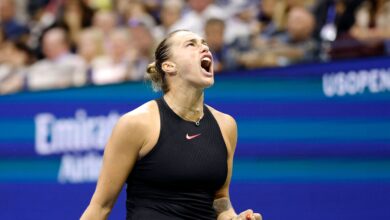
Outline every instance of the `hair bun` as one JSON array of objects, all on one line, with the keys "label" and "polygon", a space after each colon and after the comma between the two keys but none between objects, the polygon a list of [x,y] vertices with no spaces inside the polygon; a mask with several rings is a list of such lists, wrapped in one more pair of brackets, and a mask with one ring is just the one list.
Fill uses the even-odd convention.
[{"label": "hair bun", "polygon": [[153,82],[152,83],[153,90],[158,91],[160,91],[162,86],[163,80],[161,74],[157,71],[156,64],[157,63],[153,62],[149,64],[147,68],[147,73],[149,77],[146,77]]},{"label": "hair bun", "polygon": [[157,72],[156,66],[155,62],[153,62],[149,64],[147,68],[147,73],[151,75],[156,74]]}]

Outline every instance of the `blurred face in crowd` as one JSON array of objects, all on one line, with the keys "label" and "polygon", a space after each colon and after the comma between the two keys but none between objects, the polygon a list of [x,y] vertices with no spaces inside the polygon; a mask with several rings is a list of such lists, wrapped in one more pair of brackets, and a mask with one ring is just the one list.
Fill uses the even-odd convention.
[{"label": "blurred face in crowd", "polygon": [[25,51],[17,47],[15,44],[11,43],[5,48],[7,59],[7,63],[15,67],[21,67],[27,65],[29,60],[29,54]]},{"label": "blurred face in crowd", "polygon": [[166,2],[165,0],[163,7],[161,11],[161,17],[162,23],[165,27],[169,27],[174,24],[174,23],[180,19],[182,10],[182,4],[180,0],[167,0]]},{"label": "blurred face in crowd", "polygon": [[117,29],[110,34],[109,39],[109,45],[108,52],[113,59],[117,62],[119,62],[123,60],[127,54],[130,43],[130,35],[127,29]]},{"label": "blurred face in crowd", "polygon": [[220,50],[223,46],[224,40],[224,30],[225,28],[223,20],[215,19],[211,19],[213,20],[209,20],[206,24],[205,31],[205,37],[211,50],[216,51]]},{"label": "blurred face in crowd", "polygon": [[147,57],[151,56],[152,51],[154,43],[154,40],[148,28],[141,24],[130,28],[131,34],[133,38],[136,43],[134,46],[136,47],[139,53],[139,55]]},{"label": "blurred face in crowd", "polygon": [[199,13],[203,12],[213,1],[214,0],[188,0],[188,4],[192,10],[193,10]]},{"label": "blurred face in crowd", "polygon": [[94,16],[93,22],[93,26],[94,26],[102,31],[103,31],[103,33],[107,34],[115,28],[116,24],[116,17],[114,13],[113,12],[105,11],[98,11]]},{"label": "blurred face in crowd", "polygon": [[171,56],[162,66],[164,71],[169,75],[173,75],[172,80],[176,81],[170,85],[181,85],[186,84],[201,89],[209,87],[214,84],[214,72],[212,62],[212,56],[204,39],[194,33],[187,31],[179,31],[169,39]]},{"label": "blurred face in crowd", "polygon": [[13,18],[14,17],[15,9],[14,0],[0,0],[0,21],[7,21]]},{"label": "blurred face in crowd", "polygon": [[81,32],[79,40],[77,50],[78,48],[78,54],[81,56],[88,62],[92,61],[92,59],[102,54],[103,50],[103,38],[101,32],[93,29],[88,29]]},{"label": "blurred face in crowd", "polygon": [[302,7],[294,7],[296,8],[292,8],[288,15],[287,26],[287,30],[293,40],[298,41],[302,41],[307,39],[310,38],[313,31],[315,25],[315,21],[313,16],[309,11]]},{"label": "blurred face in crowd", "polygon": [[56,59],[58,58],[65,53],[69,52],[69,48],[67,43],[66,40],[66,33],[64,30],[57,28],[50,30],[46,32],[43,38],[43,52],[47,59]]}]

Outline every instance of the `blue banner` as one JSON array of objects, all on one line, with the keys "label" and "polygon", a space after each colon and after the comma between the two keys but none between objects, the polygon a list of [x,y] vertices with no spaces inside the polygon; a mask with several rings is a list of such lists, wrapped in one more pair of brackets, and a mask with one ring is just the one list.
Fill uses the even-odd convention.
[{"label": "blue banner", "polygon": [[[390,58],[378,58],[321,64],[314,64],[230,73],[216,76],[216,84],[205,92],[206,103],[233,116],[237,121],[239,133],[231,190],[232,202],[237,212],[250,208],[262,213],[264,219],[320,220],[337,219],[389,219],[390,189]],[[103,150],[113,127],[121,115],[160,95],[153,92],[149,83],[140,82],[106,86],[75,88],[62,90],[22,93],[0,97],[0,219],[77,219],[86,207],[92,195],[100,169]],[[125,219],[125,194],[121,193],[110,219]]]}]

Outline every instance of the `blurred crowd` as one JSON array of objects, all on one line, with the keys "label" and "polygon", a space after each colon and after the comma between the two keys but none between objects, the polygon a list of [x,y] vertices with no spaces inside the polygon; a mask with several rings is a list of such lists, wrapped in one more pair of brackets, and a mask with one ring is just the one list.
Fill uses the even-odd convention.
[{"label": "blurred crowd", "polygon": [[154,49],[167,33],[177,29],[187,29],[199,34],[205,38],[214,57],[214,68],[217,73],[236,70],[278,66],[309,62],[320,62],[347,58],[390,55],[390,0],[33,0],[0,0],[0,94],[17,92],[90,85],[100,85],[130,81],[143,80],[148,63],[152,61]]}]

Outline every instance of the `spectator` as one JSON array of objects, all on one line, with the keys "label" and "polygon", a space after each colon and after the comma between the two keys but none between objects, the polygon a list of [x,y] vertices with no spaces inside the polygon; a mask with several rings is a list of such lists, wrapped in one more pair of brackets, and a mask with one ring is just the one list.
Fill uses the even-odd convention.
[{"label": "spectator", "polygon": [[177,29],[178,29],[178,23],[181,17],[184,5],[184,4],[183,0],[164,0],[162,4],[162,6],[160,14],[161,24],[153,28],[153,35],[156,41],[156,42],[160,42],[167,34]]},{"label": "spectator", "polygon": [[351,35],[357,39],[364,41],[375,40],[386,40],[390,38],[390,0],[386,0],[384,1],[373,2],[371,1],[366,1],[360,6],[356,12],[355,17],[355,23],[350,31]]},{"label": "spectator", "polygon": [[77,43],[77,53],[84,61],[86,66],[87,82],[88,84],[92,83],[92,61],[98,57],[103,55],[104,51],[103,44],[103,35],[99,30],[92,28],[88,28],[83,30],[80,34]]},{"label": "spectator", "polygon": [[0,57],[0,94],[4,94],[13,93],[22,90],[24,87],[26,72],[27,67],[32,63],[33,59],[32,53],[28,47],[21,43],[8,42],[7,45],[2,48]]},{"label": "spectator", "polygon": [[94,12],[90,7],[80,0],[68,0],[64,2],[63,8],[60,18],[58,19],[58,23],[63,24],[68,28],[72,45],[76,44],[79,34],[83,28],[91,27],[92,23],[92,20]]},{"label": "spectator", "polygon": [[112,11],[108,11],[102,10],[95,13],[93,19],[93,27],[94,27],[106,34],[107,34],[114,30],[116,27],[118,23],[117,15]]},{"label": "spectator", "polygon": [[50,89],[57,88],[64,88],[72,86],[79,86],[84,85],[86,80],[85,67],[81,58],[75,55],[70,53],[69,38],[66,31],[60,28],[54,28],[48,30],[43,37],[43,52],[46,58],[37,62],[31,67],[27,76],[27,85],[30,90]]},{"label": "spectator", "polygon": [[337,36],[341,35],[344,33],[348,32],[354,23],[354,14],[356,10],[359,6],[364,0],[321,0],[315,5],[313,13],[317,22],[316,27],[314,33],[315,38],[324,41],[332,41],[336,40]]},{"label": "spectator", "polygon": [[[313,14],[304,7],[294,7],[288,12],[286,31],[285,33],[280,35],[279,40],[275,53],[279,56],[279,59],[286,59],[286,63],[279,63],[279,65],[293,64],[299,62],[307,62],[311,61],[316,60],[315,55],[316,57],[317,46],[315,40],[311,37],[315,27],[315,22]],[[279,62],[284,62],[283,60],[279,60]]]},{"label": "spectator", "polygon": [[379,11],[379,1],[364,1],[357,7],[355,12],[354,23],[350,29],[346,32],[339,35],[338,36],[335,42],[332,43],[331,48],[329,54],[332,59],[341,59],[358,57],[377,56],[385,54],[385,50],[384,43],[386,36],[382,35],[382,30],[385,30],[387,28],[381,28],[379,32],[376,22],[377,14]]},{"label": "spectator", "polygon": [[231,53],[230,48],[224,41],[225,25],[224,21],[216,18],[212,18],[206,22],[205,31],[205,39],[213,56],[213,63],[215,72],[220,72],[224,70],[232,70],[236,68],[235,60]]},{"label": "spectator", "polygon": [[178,25],[178,29],[184,29],[189,30],[204,37],[204,27],[207,20],[211,18],[218,18],[224,20],[228,17],[221,8],[213,3],[213,0],[188,0],[189,9],[183,16]]},{"label": "spectator", "polygon": [[254,1],[237,1],[241,3],[232,4],[230,7],[233,8],[232,16],[226,20],[226,30],[225,34],[224,41],[229,44],[233,43],[237,38],[248,38],[253,35],[257,35],[259,32],[258,23],[256,20],[258,13],[258,2]]},{"label": "spectator", "polygon": [[40,43],[42,36],[43,32],[55,23],[55,14],[48,9],[47,5],[50,0],[36,0],[32,1],[28,1],[28,9],[30,20],[29,18],[28,24],[30,31],[30,35],[27,44],[34,52],[37,57],[40,56],[42,57],[40,49]]},{"label": "spectator", "polygon": [[155,22],[153,18],[150,14],[148,14],[144,5],[141,0],[131,0],[133,1],[128,1],[128,2],[125,6],[127,7],[126,8],[124,12],[124,24],[131,25],[141,23],[145,25],[150,29],[155,26]]},{"label": "spectator", "polygon": [[150,14],[154,19],[154,20],[158,22],[159,24],[159,16],[161,8],[162,2],[165,0],[143,0],[142,2],[144,5],[145,9],[149,15]]},{"label": "spectator", "polygon": [[16,41],[21,41],[26,42],[28,38],[29,30],[27,26],[17,21],[15,17],[15,2],[12,0],[0,0],[0,18],[1,26],[3,27],[5,34],[9,40]]},{"label": "spectator", "polygon": [[108,43],[108,48],[107,54],[97,58],[92,61],[92,83],[98,85],[117,83],[123,82],[132,78],[134,74],[133,65],[135,58],[135,51],[131,50],[134,46],[128,30],[123,28],[119,29],[116,29],[109,34]]},{"label": "spectator", "polygon": [[108,47],[109,38],[109,34],[113,31],[114,31],[117,26],[118,22],[118,20],[117,15],[113,12],[115,11],[106,11],[100,10],[102,11],[98,11],[94,14],[93,21],[93,27],[100,31],[104,34],[104,47],[106,50],[109,46]]},{"label": "spectator", "polygon": [[83,29],[79,36],[77,43],[77,51],[78,55],[83,58],[86,63],[91,63],[93,59],[104,54],[103,41],[103,33],[100,31],[96,29],[92,28]]},{"label": "spectator", "polygon": [[256,68],[266,66],[282,66],[295,63],[313,60],[317,47],[315,41],[311,38],[315,25],[314,16],[306,9],[302,7],[296,7],[291,9],[288,15],[287,27],[286,31],[279,34],[270,39],[259,38],[255,41],[253,47],[256,49],[244,53],[239,56],[238,61],[247,68]]},{"label": "spectator", "polygon": [[147,27],[141,23],[137,25],[130,26],[130,31],[133,38],[133,41],[138,43],[133,45],[136,51],[134,63],[135,72],[131,79],[134,80],[140,80],[144,78],[148,64],[151,62],[153,55],[153,50],[155,47],[155,42],[153,37],[151,33]]}]

